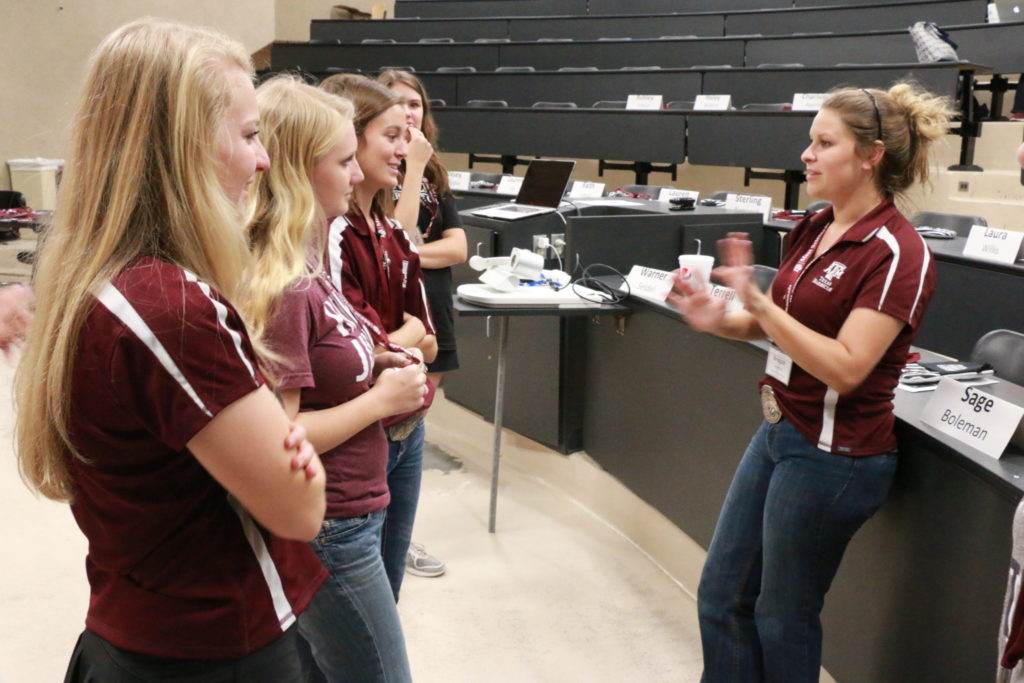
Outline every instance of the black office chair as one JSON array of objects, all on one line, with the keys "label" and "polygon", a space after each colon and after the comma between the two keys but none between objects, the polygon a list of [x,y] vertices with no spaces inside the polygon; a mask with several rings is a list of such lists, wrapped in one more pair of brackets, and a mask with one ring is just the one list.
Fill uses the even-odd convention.
[{"label": "black office chair", "polygon": [[1017,384],[1024,385],[1024,334],[1006,329],[997,329],[987,333],[978,340],[971,353],[970,361],[987,363],[993,367],[997,376],[1007,381]]},{"label": "black office chair", "polygon": [[484,44],[488,43],[508,43],[512,41],[508,38],[477,38],[472,42]]},{"label": "black office chair", "polygon": [[591,108],[600,109],[624,109],[627,105],[627,101],[611,100],[603,100],[594,103]]},{"label": "black office chair", "polygon": [[665,107],[666,110],[692,110],[694,106],[695,102],[687,100],[685,101],[671,101],[666,104]]},{"label": "black office chair", "polygon": [[443,107],[447,106],[446,100],[438,98],[439,99],[430,99],[429,102],[432,107]]},{"label": "black office chair", "polygon": [[653,70],[659,70],[663,67],[656,65],[651,65],[649,66],[626,66],[620,67],[619,71],[630,71]]},{"label": "black office chair", "polygon": [[805,65],[802,63],[763,63],[756,66],[756,68],[761,69],[794,68],[803,68]]},{"label": "black office chair", "polygon": [[987,226],[987,220],[980,216],[975,216],[923,211],[912,215],[909,220],[914,227],[933,227],[953,230],[959,236],[968,236],[972,225],[978,225]]},{"label": "black office chair", "polygon": [[411,66],[402,66],[386,65],[380,67],[380,71],[393,70],[400,71],[404,71],[412,73],[415,73],[416,71],[415,67]]},{"label": "black office chair", "polygon": [[816,213],[830,206],[831,206],[831,202],[823,200],[818,200],[811,203],[805,208],[808,213]]},{"label": "black office chair", "polygon": [[361,40],[361,44],[395,44],[396,40],[392,38],[365,38]]},{"label": "black office chair", "polygon": [[738,108],[745,112],[787,112],[793,110],[793,104],[789,102],[747,102]]},{"label": "black office chair", "polygon": [[535,72],[535,68],[532,66],[500,66],[495,69],[496,72],[513,73],[520,73]]},{"label": "black office chair", "polygon": [[578,108],[576,103],[572,102],[546,101],[533,102],[532,108],[551,108],[574,109]]},{"label": "black office chair", "polygon": [[749,103],[742,105],[741,110],[750,111],[788,111],[792,108],[790,102],[783,102],[779,103]]},{"label": "black office chair", "polygon": [[424,44],[447,44],[455,42],[453,38],[449,37],[440,37],[436,38],[420,38],[417,42]]},{"label": "black office chair", "polygon": [[500,107],[508,107],[508,102],[504,100],[493,100],[471,99],[466,102],[466,107],[475,108]]},{"label": "black office chair", "polygon": [[18,191],[14,191],[0,190],[0,209],[22,208],[27,206],[26,200],[23,194]]},{"label": "black office chair", "polygon": [[759,289],[763,292],[767,292],[769,289],[778,271],[778,268],[760,264],[753,265],[754,279]]},{"label": "black office chair", "polygon": [[663,186],[644,184],[632,184],[623,186],[621,189],[627,192],[639,195],[646,195],[656,199],[663,189],[676,189],[671,186]]},{"label": "black office chair", "polygon": [[558,69],[559,72],[586,72],[599,71],[598,67],[594,66],[584,66],[580,67],[576,66],[565,66]]},{"label": "black office chair", "polygon": [[445,67],[438,67],[436,70],[437,73],[476,73],[476,68],[472,66],[447,66]]}]

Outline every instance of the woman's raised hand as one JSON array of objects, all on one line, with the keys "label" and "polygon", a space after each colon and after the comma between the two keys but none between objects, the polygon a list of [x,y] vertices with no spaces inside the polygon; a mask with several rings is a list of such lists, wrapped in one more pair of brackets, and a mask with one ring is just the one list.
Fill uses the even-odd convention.
[{"label": "woman's raised hand", "polygon": [[434,148],[424,135],[419,129],[410,126],[408,129],[409,138],[408,151],[406,158],[406,162],[407,166],[414,166],[422,170],[426,165],[434,153]]},{"label": "woman's raised hand", "polygon": [[667,302],[676,308],[691,327],[702,332],[715,332],[719,328],[725,313],[725,304],[720,300],[712,298],[706,286],[696,288],[692,280],[685,279],[678,269],[672,273],[673,286],[667,298]]}]

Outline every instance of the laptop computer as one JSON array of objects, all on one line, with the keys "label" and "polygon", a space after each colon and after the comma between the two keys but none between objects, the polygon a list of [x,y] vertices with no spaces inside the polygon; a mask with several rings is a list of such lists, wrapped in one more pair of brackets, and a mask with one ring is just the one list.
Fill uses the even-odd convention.
[{"label": "laptop computer", "polygon": [[991,10],[991,21],[1000,23],[1019,22],[1024,21],[1024,3],[1020,0],[995,0],[994,5]]},{"label": "laptop computer", "polygon": [[504,220],[516,220],[556,211],[562,200],[570,176],[575,166],[575,161],[535,159],[530,162],[522,184],[514,202],[495,205],[470,211],[471,215]]}]

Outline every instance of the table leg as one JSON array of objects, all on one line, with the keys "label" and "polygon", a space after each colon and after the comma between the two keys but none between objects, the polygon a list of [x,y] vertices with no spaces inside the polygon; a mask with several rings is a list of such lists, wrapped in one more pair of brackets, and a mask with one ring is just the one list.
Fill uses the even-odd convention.
[{"label": "table leg", "polygon": [[498,316],[499,333],[494,419],[494,435],[491,480],[489,519],[488,529],[490,533],[495,533],[498,485],[503,416],[503,407],[505,376],[506,353],[508,334],[508,316]]}]

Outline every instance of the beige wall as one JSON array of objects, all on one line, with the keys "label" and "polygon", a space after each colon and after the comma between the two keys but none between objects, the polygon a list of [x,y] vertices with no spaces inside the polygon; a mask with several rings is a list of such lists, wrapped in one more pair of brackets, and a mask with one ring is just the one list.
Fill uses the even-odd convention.
[{"label": "beige wall", "polygon": [[[302,40],[308,39],[308,21],[313,16],[328,16],[331,3],[323,0],[114,0],[0,0],[3,10],[3,20],[0,24],[0,175],[0,188],[10,188],[6,159],[24,157],[63,157],[67,127],[83,76],[85,63],[91,51],[108,32],[127,21],[144,16],[154,16],[215,27],[242,41],[251,52],[255,52],[278,37]],[[276,27],[279,20],[288,34],[279,34]]]}]

